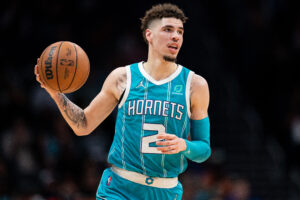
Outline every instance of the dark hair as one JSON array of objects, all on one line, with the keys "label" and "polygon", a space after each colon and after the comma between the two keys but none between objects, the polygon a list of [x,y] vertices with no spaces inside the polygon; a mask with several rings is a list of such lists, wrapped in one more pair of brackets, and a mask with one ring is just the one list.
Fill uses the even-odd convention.
[{"label": "dark hair", "polygon": [[182,10],[175,5],[173,4],[167,3],[163,3],[165,4],[161,4],[155,5],[150,9],[145,12],[145,16],[142,18],[141,19],[141,28],[144,40],[148,43],[145,36],[145,32],[153,20],[158,19],[166,18],[171,17],[178,19],[180,19],[184,24],[188,18],[187,18]]}]

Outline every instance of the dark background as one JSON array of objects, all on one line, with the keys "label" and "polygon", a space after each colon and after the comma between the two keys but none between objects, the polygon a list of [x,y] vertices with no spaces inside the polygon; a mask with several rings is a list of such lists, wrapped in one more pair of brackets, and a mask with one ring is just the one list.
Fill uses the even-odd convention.
[{"label": "dark background", "polygon": [[[299,74],[295,71],[299,67],[300,45],[300,21],[299,2],[288,0],[245,0],[189,1],[170,1],[180,6],[189,19],[185,26],[184,43],[178,58],[178,62],[206,78],[210,88],[211,100],[209,110],[211,125],[212,157],[203,164],[190,163],[188,169],[180,178],[184,188],[184,200],[268,200],[300,199],[300,93]],[[83,137],[75,136],[65,122],[50,97],[35,80],[33,70],[36,60],[47,46],[58,41],[73,41],[84,49],[89,56],[91,67],[89,79],[81,89],[67,96],[82,108],[86,107],[99,91],[105,78],[114,68],[143,60],[147,58],[147,47],[142,38],[139,20],[152,5],[164,1],[109,1],[105,2],[94,0],[48,0],[32,2],[17,0],[0,2],[0,107],[2,114],[0,134],[0,199],[93,199],[103,170],[107,166],[106,157],[113,135],[116,110],[91,135]]]}]

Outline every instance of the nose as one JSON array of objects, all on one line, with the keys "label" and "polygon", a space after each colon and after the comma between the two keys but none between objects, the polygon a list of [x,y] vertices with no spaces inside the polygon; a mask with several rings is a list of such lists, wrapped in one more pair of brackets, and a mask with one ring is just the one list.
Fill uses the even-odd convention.
[{"label": "nose", "polygon": [[180,34],[175,31],[174,32],[172,35],[172,40],[177,42],[180,38]]}]

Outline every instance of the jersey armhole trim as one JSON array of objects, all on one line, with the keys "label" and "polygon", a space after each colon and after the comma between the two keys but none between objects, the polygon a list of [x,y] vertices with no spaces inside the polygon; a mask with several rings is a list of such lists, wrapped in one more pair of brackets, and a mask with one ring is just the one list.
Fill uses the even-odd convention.
[{"label": "jersey armhole trim", "polygon": [[119,104],[118,108],[122,108],[121,107],[125,102],[129,94],[131,83],[131,76],[130,65],[127,65],[126,68],[127,80],[125,92],[122,99]]},{"label": "jersey armhole trim", "polygon": [[187,78],[186,87],[186,102],[188,113],[189,119],[191,115],[190,100],[191,100],[190,97],[190,90],[192,77],[194,73],[193,71],[190,71]]}]

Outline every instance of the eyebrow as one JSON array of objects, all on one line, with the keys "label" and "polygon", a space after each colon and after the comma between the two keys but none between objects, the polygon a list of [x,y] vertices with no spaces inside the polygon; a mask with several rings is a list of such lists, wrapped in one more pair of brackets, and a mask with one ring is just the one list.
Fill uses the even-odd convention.
[{"label": "eyebrow", "polygon": [[[163,26],[163,28],[176,28],[174,26],[170,25],[167,25]],[[178,29],[184,30],[184,28],[182,27],[178,27]]]}]

